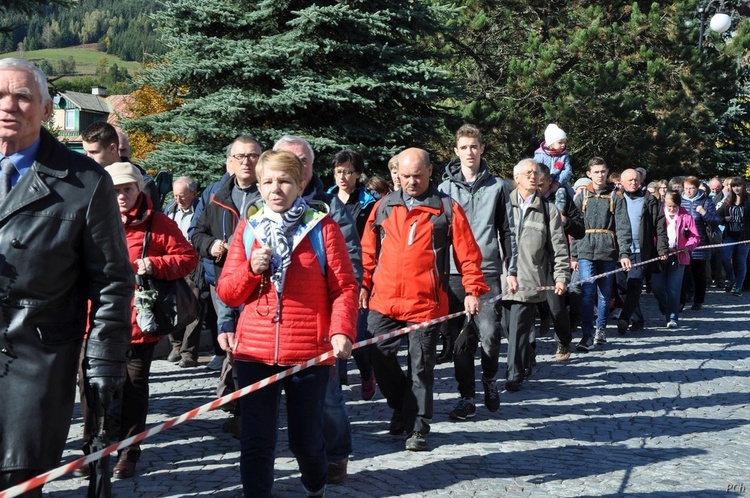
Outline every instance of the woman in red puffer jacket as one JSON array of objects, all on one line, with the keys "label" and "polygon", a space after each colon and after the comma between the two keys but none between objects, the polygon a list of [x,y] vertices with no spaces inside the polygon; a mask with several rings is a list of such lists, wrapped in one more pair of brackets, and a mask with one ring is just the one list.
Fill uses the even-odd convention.
[{"label": "woman in red puffer jacket", "polygon": [[[303,165],[297,156],[287,151],[268,151],[261,156],[256,167],[259,189],[266,204],[258,212],[240,222],[233,238],[217,288],[218,296],[229,306],[242,308],[235,333],[220,333],[218,342],[234,355],[239,387],[245,387],[331,350],[340,358],[348,358],[356,332],[358,286],[344,238],[338,225],[328,216],[326,205],[308,205],[300,196],[305,186]],[[302,483],[307,496],[324,496],[328,466],[323,439],[323,407],[329,371],[332,358],[240,398],[241,408],[241,445],[240,468],[245,497],[271,497],[276,438],[282,387],[286,395],[289,445],[299,464]]]}]

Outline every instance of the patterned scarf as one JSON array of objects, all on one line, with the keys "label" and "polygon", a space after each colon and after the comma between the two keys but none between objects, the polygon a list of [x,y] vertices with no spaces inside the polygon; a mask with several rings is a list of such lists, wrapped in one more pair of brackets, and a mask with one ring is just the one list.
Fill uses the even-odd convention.
[{"label": "patterned scarf", "polygon": [[260,223],[260,227],[266,241],[271,245],[273,252],[270,266],[271,274],[270,280],[274,284],[276,291],[280,294],[283,290],[286,271],[291,262],[293,236],[299,226],[308,207],[305,201],[301,198],[297,198],[293,205],[286,211],[282,213],[277,213],[267,208],[263,210],[263,217]]}]

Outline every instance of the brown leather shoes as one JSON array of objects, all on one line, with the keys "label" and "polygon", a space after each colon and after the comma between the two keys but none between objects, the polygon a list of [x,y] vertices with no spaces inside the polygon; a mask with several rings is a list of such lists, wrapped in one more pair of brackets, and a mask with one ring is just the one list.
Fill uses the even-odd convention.
[{"label": "brown leather shoes", "polygon": [[113,470],[113,477],[119,479],[132,478],[135,474],[136,463],[123,458],[123,459],[118,460]]},{"label": "brown leather shoes", "polygon": [[77,477],[88,477],[90,473],[90,468],[88,464],[85,465],[77,468],[73,471],[73,475]]}]

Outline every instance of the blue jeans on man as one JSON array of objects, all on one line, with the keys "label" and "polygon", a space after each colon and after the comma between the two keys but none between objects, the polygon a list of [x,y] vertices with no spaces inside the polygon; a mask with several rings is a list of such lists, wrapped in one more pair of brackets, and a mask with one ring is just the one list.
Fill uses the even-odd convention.
[{"label": "blue jeans on man", "polygon": [[[584,337],[592,337],[594,330],[594,318],[593,313],[595,291],[598,297],[596,329],[605,329],[609,315],[609,307],[615,278],[614,275],[608,275],[591,282],[587,282],[581,285],[582,302],[581,319],[582,332]],[[617,268],[617,261],[595,261],[580,259],[578,263],[580,280],[585,280],[595,275],[609,272]]]},{"label": "blue jeans on man", "polygon": [[326,449],[326,453],[329,462],[336,462],[348,458],[352,451],[352,443],[350,421],[340,382],[338,366],[333,364],[329,369],[329,376],[323,412],[323,433]]}]

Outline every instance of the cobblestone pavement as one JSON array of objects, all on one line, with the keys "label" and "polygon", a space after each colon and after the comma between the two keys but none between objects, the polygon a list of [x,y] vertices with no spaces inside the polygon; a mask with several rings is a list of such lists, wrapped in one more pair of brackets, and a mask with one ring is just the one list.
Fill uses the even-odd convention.
[{"label": "cobblestone pavement", "polygon": [[[586,354],[574,352],[569,363],[554,363],[555,342],[549,337],[539,339],[539,364],[520,392],[501,392],[501,410],[491,414],[481,405],[482,393],[478,393],[477,417],[466,422],[450,422],[447,416],[457,398],[451,365],[439,365],[436,370],[435,416],[428,440],[430,452],[416,453],[404,451],[404,439],[386,433],[391,413],[380,393],[370,402],[361,401],[356,371],[349,372],[352,385],[345,388],[355,445],[344,484],[328,486],[328,497],[577,497],[584,496],[703,497],[750,496],[750,295],[738,297],[711,289],[704,310],[683,312],[678,330],[663,329],[653,296],[644,296],[643,305],[648,329],[619,337],[613,320],[608,329],[609,343]],[[219,409],[145,440],[136,478],[112,482],[115,497],[168,497],[211,496],[230,498],[241,496],[238,462],[238,441],[220,430],[228,415]],[[152,364],[150,424],[161,422],[212,400],[218,374],[201,367],[185,370],[159,359]],[[280,498],[303,496],[297,466],[288,449],[285,428],[280,428],[274,494]],[[87,480],[67,476],[47,484],[45,494],[55,498],[85,497]],[[79,456],[80,413],[77,409],[64,459],[68,461]]]}]

